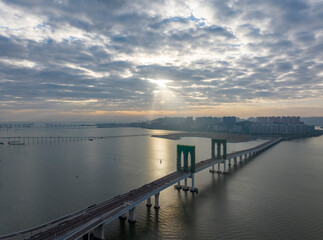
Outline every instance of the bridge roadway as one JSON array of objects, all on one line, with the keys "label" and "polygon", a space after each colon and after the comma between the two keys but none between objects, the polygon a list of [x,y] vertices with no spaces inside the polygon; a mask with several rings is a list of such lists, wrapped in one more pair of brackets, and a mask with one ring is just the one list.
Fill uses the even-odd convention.
[{"label": "bridge roadway", "polygon": [[[150,204],[150,198],[155,195],[155,207],[159,209],[159,192],[181,181],[194,175],[189,172],[176,171],[150,183],[146,184],[141,187],[103,202],[90,206],[87,208],[70,214],[52,221],[30,229],[2,236],[0,236],[0,240],[18,237],[25,239],[67,239],[76,239],[80,238],[101,226],[105,225],[128,212],[134,211],[135,206],[148,199]],[[226,164],[226,160],[228,160],[240,157],[240,162],[243,155],[247,157],[258,153],[265,150],[275,144],[283,140],[283,138],[279,138],[264,143],[253,148],[248,149],[228,154],[226,159],[212,158],[196,163],[196,173],[215,165],[215,164],[220,163]]]}]

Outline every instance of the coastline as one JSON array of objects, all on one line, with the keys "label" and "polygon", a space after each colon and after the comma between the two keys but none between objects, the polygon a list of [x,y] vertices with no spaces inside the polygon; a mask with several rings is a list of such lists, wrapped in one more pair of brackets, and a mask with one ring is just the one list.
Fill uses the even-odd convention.
[{"label": "coastline", "polygon": [[253,134],[255,135],[243,134],[236,133],[214,132],[184,132],[165,134],[161,134],[151,135],[151,137],[155,137],[167,139],[172,140],[178,140],[184,137],[191,137],[210,138],[225,139],[229,142],[244,142],[259,139],[269,139],[277,137],[284,137],[287,141],[289,140],[305,138],[313,137],[317,137],[323,135],[323,131],[321,130],[320,130],[313,133],[284,136],[284,135],[280,136],[276,135],[259,135]]},{"label": "coastline", "polygon": [[[229,142],[244,142],[253,140],[261,138],[264,138],[264,137],[265,136],[260,136],[243,134],[233,133],[213,132],[182,132],[178,133],[172,133],[163,135],[161,134],[155,135],[151,135],[151,137],[155,137],[167,139],[172,140],[178,140],[184,137],[191,137],[210,138],[225,139]],[[272,138],[269,136],[265,138]]]}]

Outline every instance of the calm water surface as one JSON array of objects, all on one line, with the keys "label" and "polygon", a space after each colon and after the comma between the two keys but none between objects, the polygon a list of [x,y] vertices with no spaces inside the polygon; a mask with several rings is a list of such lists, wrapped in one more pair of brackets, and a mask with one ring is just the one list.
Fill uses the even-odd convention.
[{"label": "calm water surface", "polygon": [[[106,239],[323,239],[323,157],[323,137],[282,142],[246,163],[233,169],[230,176],[214,175],[204,171],[196,175],[196,185],[199,189],[199,193],[195,195],[170,188],[161,192],[160,201],[161,208],[157,213],[153,208],[148,210],[143,203],[136,208],[137,223],[133,225],[117,220],[107,226],[105,234]],[[21,146],[0,145],[0,235],[27,228],[37,225],[131,190],[172,172],[176,169],[176,144],[189,144],[196,145],[197,157],[198,161],[210,158],[210,140],[202,138],[183,138],[177,141],[141,136],[134,136],[86,141],[76,141],[60,143],[32,144]],[[168,133],[163,131],[129,128],[101,129],[91,128],[83,129],[59,129],[12,131],[0,131],[0,136],[113,136],[143,134]],[[228,151],[232,152],[258,145],[265,141],[258,140],[242,143],[228,143]]]}]

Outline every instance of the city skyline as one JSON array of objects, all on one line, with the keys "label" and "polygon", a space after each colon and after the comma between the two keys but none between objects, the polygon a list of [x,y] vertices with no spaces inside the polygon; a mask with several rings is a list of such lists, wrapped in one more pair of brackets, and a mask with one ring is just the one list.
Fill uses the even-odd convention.
[{"label": "city skyline", "polygon": [[323,3],[315,0],[279,1],[273,0],[264,2],[250,1],[155,1],[55,1],[47,2],[37,1],[27,2],[18,1],[0,1],[0,121],[74,120],[119,121],[143,120],[166,116],[235,116],[243,118],[251,116],[323,116],[323,85],[322,27]]}]

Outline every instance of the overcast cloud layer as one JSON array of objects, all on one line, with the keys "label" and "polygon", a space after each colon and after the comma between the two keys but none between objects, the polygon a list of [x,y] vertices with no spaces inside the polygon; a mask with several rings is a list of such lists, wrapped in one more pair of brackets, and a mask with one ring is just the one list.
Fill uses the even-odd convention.
[{"label": "overcast cloud layer", "polygon": [[145,117],[149,115],[226,115],[230,114],[239,116],[275,114],[316,115],[323,116],[323,0],[312,0],[222,1],[147,1],[139,0],[87,1],[83,0],[29,1],[9,0],[0,2],[0,120],[74,119],[80,117],[84,119],[110,119],[109,117],[126,115]]}]

